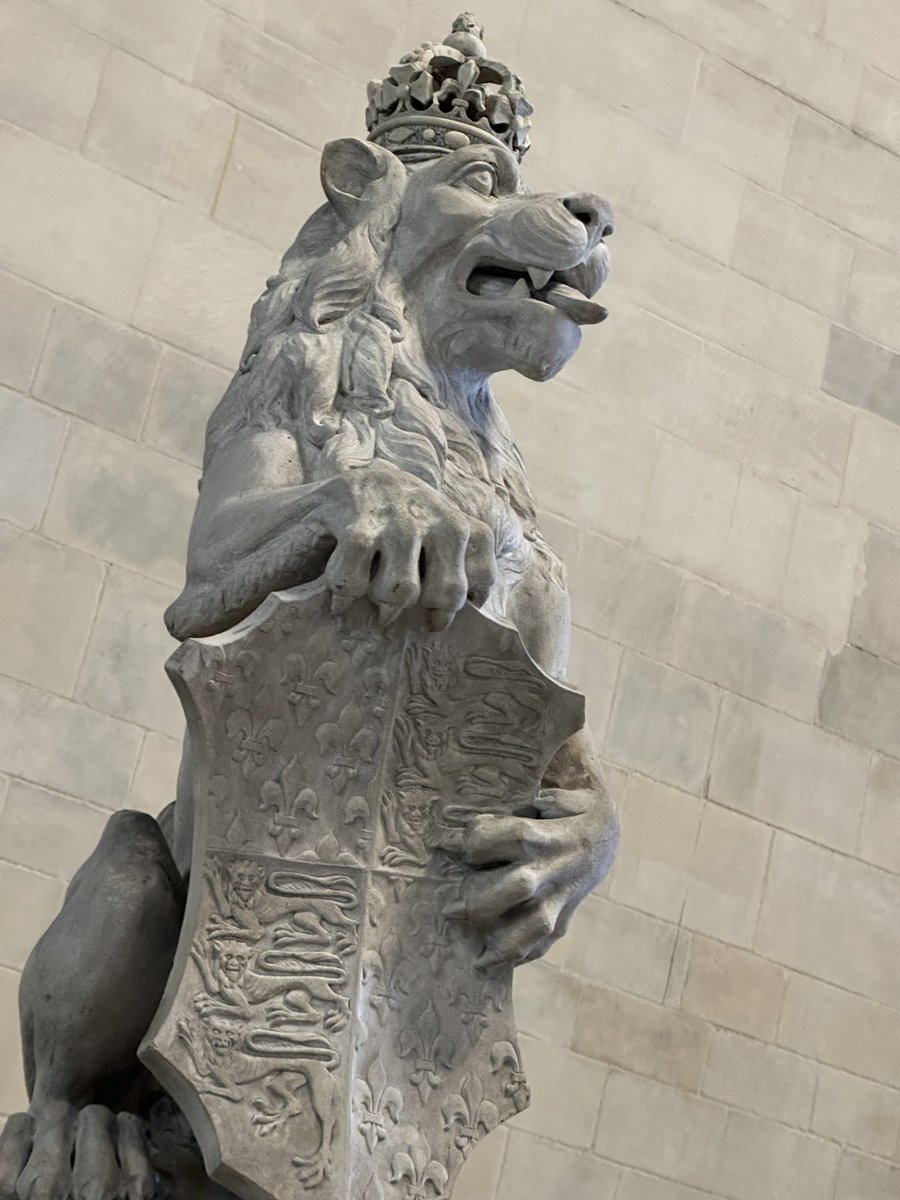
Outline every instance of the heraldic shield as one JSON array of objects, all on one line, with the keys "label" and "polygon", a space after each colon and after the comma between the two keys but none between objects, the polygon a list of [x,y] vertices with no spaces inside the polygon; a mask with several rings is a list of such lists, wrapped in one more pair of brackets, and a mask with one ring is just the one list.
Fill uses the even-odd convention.
[{"label": "heraldic shield", "polygon": [[530,815],[545,767],[561,744],[583,724],[583,697],[548,678],[529,657],[516,631],[467,606],[444,633],[428,633],[414,612],[384,631],[366,600],[335,619],[321,583],[273,594],[253,615],[225,634],[185,642],[166,664],[187,714],[195,767],[195,833],[188,907],[170,983],[140,1055],[192,1122],[210,1175],[246,1200],[380,1200],[435,1200],[446,1196],[473,1143],[528,1103],[511,1006],[511,967],[476,967],[484,943],[475,930],[441,915],[458,898],[467,869],[437,846],[476,813]]}]

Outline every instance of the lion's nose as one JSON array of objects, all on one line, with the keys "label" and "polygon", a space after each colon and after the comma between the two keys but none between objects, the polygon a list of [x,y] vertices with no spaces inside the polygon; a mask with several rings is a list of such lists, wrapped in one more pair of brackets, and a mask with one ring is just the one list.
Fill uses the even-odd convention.
[{"label": "lion's nose", "polygon": [[598,196],[588,193],[580,193],[563,198],[563,204],[570,214],[588,227],[590,240],[610,236],[614,230],[614,222],[612,209],[606,201]]}]

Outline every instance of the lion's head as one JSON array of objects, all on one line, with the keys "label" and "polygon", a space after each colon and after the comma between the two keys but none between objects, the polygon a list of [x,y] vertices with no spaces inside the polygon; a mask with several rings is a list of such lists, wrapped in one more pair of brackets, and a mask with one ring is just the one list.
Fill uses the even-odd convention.
[{"label": "lion's head", "polygon": [[385,458],[445,492],[465,510],[493,524],[502,542],[538,541],[532,500],[520,459],[489,387],[490,375],[510,368],[538,381],[550,378],[568,361],[580,342],[580,325],[602,321],[606,311],[590,299],[608,274],[608,255],[603,239],[612,229],[611,210],[597,197],[529,193],[523,186],[515,157],[501,145],[471,145],[409,168],[379,145],[348,139],[330,143],[322,154],[321,179],[328,202],[306,222],[253,310],[240,369],[208,425],[207,462],[240,429],[288,428],[296,435],[306,480],[321,479],[376,458]]}]

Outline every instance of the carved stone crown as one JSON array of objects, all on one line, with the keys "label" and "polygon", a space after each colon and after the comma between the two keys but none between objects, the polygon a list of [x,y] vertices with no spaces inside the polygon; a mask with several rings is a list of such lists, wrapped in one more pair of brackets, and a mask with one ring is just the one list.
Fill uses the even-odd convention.
[{"label": "carved stone crown", "polygon": [[425,43],[402,57],[399,64],[391,68],[384,80],[369,83],[366,123],[370,139],[408,161],[420,161],[478,142],[504,145],[520,159],[529,147],[532,107],[526,97],[521,80],[504,65],[488,59],[483,39],[484,29],[472,13],[463,13],[454,21],[451,33],[440,43]]}]

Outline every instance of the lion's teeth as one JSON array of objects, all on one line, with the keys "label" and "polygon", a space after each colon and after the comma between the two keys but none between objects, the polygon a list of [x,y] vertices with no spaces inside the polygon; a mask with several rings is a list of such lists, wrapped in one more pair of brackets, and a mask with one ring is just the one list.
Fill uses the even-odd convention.
[{"label": "lion's teeth", "polygon": [[525,279],[520,277],[511,288],[509,293],[510,297],[521,298],[529,298],[531,295],[531,291]]},{"label": "lion's teeth", "polygon": [[546,270],[535,268],[529,268],[528,273],[534,290],[539,291],[543,290],[549,282],[553,273],[551,270]]}]

